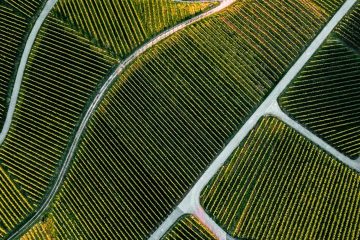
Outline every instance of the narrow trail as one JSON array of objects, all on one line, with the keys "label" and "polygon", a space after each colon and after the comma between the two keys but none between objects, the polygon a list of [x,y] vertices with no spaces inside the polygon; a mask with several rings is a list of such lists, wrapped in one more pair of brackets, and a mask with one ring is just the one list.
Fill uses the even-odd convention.
[{"label": "narrow trail", "polygon": [[26,42],[26,43],[17,72],[16,78],[14,84],[12,91],[11,97],[3,127],[0,134],[0,145],[3,143],[9,131],[10,127],[13,117],[19,93],[27,62],[33,45],[35,41],[37,35],[46,17],[47,17],[51,10],[58,0],[48,0],[46,4],[42,10],[33,27]]},{"label": "narrow trail", "polygon": [[204,173],[185,197],[175,209],[173,213],[167,218],[151,236],[149,239],[154,240],[160,239],[163,235],[177,220],[179,213],[195,215],[207,227],[221,240],[232,239],[223,229],[212,220],[204,210],[200,203],[200,193],[234,151],[256,125],[260,118],[267,115],[272,115],[279,118],[314,143],[354,170],[360,172],[360,164],[358,161],[350,160],[331,146],[297,123],[285,114],[278,106],[277,100],[280,95],[291,82],[326,39],[339,22],[348,12],[356,2],[358,0],[347,0],[320,32],[300,57],[276,86],[261,105],[257,109],[220,153],[218,156]]},{"label": "narrow trail", "polygon": [[[196,22],[220,11],[224,9],[235,2],[237,0],[223,0],[219,5],[212,9],[176,25],[161,33],[143,45],[123,61],[118,66],[114,72],[106,81],[103,86],[99,90],[85,114],[76,133],[62,166],[60,167],[59,172],[50,191],[34,215],[18,229],[11,234],[8,239],[17,239],[33,225],[40,220],[43,214],[49,207],[53,199],[60,188],[80,140],[80,138],[86,128],[86,127],[91,116],[107,91],[112,84],[128,65],[147,50],[156,44],[175,33]],[[12,96],[11,98],[13,106],[12,111],[8,110],[8,114],[6,121],[8,125],[1,133],[0,138],[0,142],[4,140],[9,129],[13,115],[21,83],[25,68],[26,61],[29,55],[31,47],[34,42],[37,33],[46,17],[49,13],[51,9],[58,0],[49,0],[40,15],[33,29],[31,36],[32,40],[26,45],[27,49],[27,53],[24,57],[26,60],[22,61],[23,66],[19,70],[16,80]]]},{"label": "narrow trail", "polygon": [[349,167],[360,173],[360,160],[353,160],[346,156],[330,145],[322,139],[317,136],[306,128],[294,120],[290,117],[283,111],[281,109],[277,102],[274,102],[272,106],[270,106],[266,113],[267,114],[275,117],[279,119],[295,130],[302,135],[319,147],[324,150],[337,159]]}]

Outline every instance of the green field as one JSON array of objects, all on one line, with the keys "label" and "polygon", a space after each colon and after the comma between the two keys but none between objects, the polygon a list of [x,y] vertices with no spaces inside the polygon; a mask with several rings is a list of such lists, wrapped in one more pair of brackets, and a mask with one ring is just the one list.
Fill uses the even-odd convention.
[{"label": "green field", "polygon": [[35,21],[35,17],[39,12],[45,0],[32,1],[4,0],[0,0],[0,39],[1,43],[0,48],[0,129],[1,129],[6,116],[10,96],[12,92],[12,88],[16,75],[17,71],[26,42],[28,36]]},{"label": "green field", "polygon": [[360,3],[357,3],[356,7],[353,9],[343,21],[341,21],[339,25],[335,31],[338,36],[357,51],[358,52],[360,52]]},{"label": "green field", "polygon": [[162,238],[162,240],[214,240],[218,239],[203,225],[202,225],[200,221],[195,217],[191,215],[185,215],[180,218]]},{"label": "green field", "polygon": [[[167,39],[148,51],[127,68],[105,97],[91,119],[72,165],[63,185],[50,211],[58,239],[70,239],[80,235],[86,238],[145,239],[154,231],[172,210],[225,145],[228,140],[262,101],[328,19],[329,15],[323,11],[318,11],[314,4],[310,3],[276,1],[272,2],[244,1],[235,4],[223,12],[191,26]],[[282,13],[286,9],[293,10],[294,18]],[[293,28],[288,28],[287,24],[292,24]]]},{"label": "green field", "polygon": [[33,19],[39,12],[39,11],[42,7],[45,4],[46,0],[3,0],[6,4],[10,6],[18,12],[29,19]]},{"label": "green field", "polygon": [[2,43],[0,46],[0,52],[1,56],[0,61],[0,72],[1,70],[0,79],[0,128],[2,128],[2,124],[6,113],[7,100],[9,92],[9,88],[16,74],[17,66],[19,62],[22,51],[22,46],[28,31],[27,20],[25,17],[19,15],[11,8],[7,6],[0,3],[0,39]]},{"label": "green field", "polygon": [[[0,1],[0,38],[1,42],[0,49],[0,130],[5,118],[10,94],[12,93],[12,88],[25,44],[32,25],[35,20],[33,17],[38,13],[44,1],[38,1],[35,8],[30,7],[30,2],[19,3],[19,1]],[[24,197],[21,189],[11,176],[7,167],[3,165],[3,157],[0,157],[0,239],[4,236],[29,214],[32,209],[30,201]],[[25,15],[18,7],[19,5],[23,10],[29,12]],[[8,148],[9,151],[17,151],[14,149]]]},{"label": "green field", "polygon": [[264,117],[258,124],[256,128],[252,130],[247,138],[236,150],[203,191],[201,195],[201,204],[214,220],[230,234],[240,239],[360,239],[360,179],[358,174],[333,158],[276,118],[270,117]]},{"label": "green field", "polygon": [[[12,231],[37,208],[48,192],[69,145],[86,106],[92,99],[95,92],[121,60],[110,55],[108,50],[79,28],[66,19],[59,19],[57,6],[44,23],[37,37],[28,61],[17,104],[10,130],[4,142],[0,148],[0,176],[2,180],[0,186],[0,238]],[[1,45],[0,50],[5,57],[0,59],[0,66],[4,71],[0,78],[1,83],[0,100],[4,102],[1,109],[4,114],[6,98],[12,92],[8,92],[11,74],[16,74],[15,67],[10,73],[10,66],[17,66],[13,63],[19,60],[19,56],[24,39],[24,34],[36,20],[36,16],[44,1],[30,1],[22,2],[9,0],[0,3],[0,29],[6,30],[8,35],[1,33],[4,41],[8,43]],[[179,12],[174,11],[166,13],[166,27],[203,10],[212,4],[197,4],[179,3]],[[169,2],[164,1],[163,10],[172,7]],[[118,8],[116,14],[123,14],[126,9]],[[92,19],[94,24],[99,24],[103,19]],[[142,44],[146,39],[140,39],[137,43]],[[173,14],[177,16],[170,21]],[[158,29],[151,33],[156,34]]]},{"label": "green field", "polygon": [[45,221],[41,221],[35,225],[20,238],[20,240],[51,240],[56,238],[57,237],[56,230],[54,226],[54,220],[52,216],[48,215]]},{"label": "green field", "polygon": [[359,46],[360,20],[360,5],[359,3],[350,15],[343,20],[332,36],[328,39],[311,59],[293,82],[288,88],[280,99],[280,103],[284,110],[301,123],[346,155],[354,159],[360,157],[360,50]]},{"label": "green field", "polygon": [[99,46],[109,51],[114,57],[123,59],[150,38],[160,32],[194,15],[204,11],[216,4],[214,3],[178,3],[171,0],[105,0],[101,1],[97,0],[60,0],[55,8],[54,13],[58,18],[63,20],[82,32]]},{"label": "green field", "polygon": [[[66,149],[77,122],[90,95],[108,72],[115,60],[105,55],[103,50],[95,48],[87,39],[82,37],[76,32],[63,25],[60,21],[50,17],[45,23],[31,53],[19,95],[19,99],[10,130],[8,135],[0,149],[0,164],[12,181],[14,193],[21,192],[21,198],[13,199],[11,204],[0,204],[0,211],[12,211],[17,225],[23,215],[16,214],[29,210],[25,207],[29,202],[33,208],[40,202],[46,192]],[[1,187],[1,201],[8,194]],[[3,224],[4,215],[0,219]],[[6,229],[11,231],[10,225]]]}]

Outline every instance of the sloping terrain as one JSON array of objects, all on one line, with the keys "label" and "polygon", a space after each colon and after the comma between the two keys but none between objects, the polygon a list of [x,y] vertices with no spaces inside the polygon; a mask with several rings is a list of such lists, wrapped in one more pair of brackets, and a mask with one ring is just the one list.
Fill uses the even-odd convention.
[{"label": "sloping terrain", "polygon": [[[1,165],[7,172],[17,188],[34,208],[40,202],[48,188],[53,176],[65,150],[70,137],[83,108],[91,93],[110,68],[115,61],[109,57],[105,57],[87,40],[83,38],[73,31],[66,28],[62,23],[55,19],[48,19],[43,28],[30,56],[21,89],[17,106],[10,131],[0,149]],[[18,201],[14,198],[12,206],[16,206]],[[0,207],[6,209],[6,205]]]},{"label": "sloping terrain", "polygon": [[35,18],[39,12],[40,8],[44,4],[45,0],[39,0],[35,2],[16,1],[14,0],[8,0],[4,1],[0,1],[0,38],[1,42],[0,47],[0,118],[0,127],[1,129],[5,119],[9,102],[9,98],[12,92],[12,89],[20,60],[30,31]]}]

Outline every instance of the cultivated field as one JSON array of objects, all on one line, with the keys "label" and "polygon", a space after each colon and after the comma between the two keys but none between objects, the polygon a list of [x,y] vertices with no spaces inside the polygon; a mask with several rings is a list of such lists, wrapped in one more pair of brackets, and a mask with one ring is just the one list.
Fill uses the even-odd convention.
[{"label": "cultivated field", "polygon": [[[83,32],[63,21],[50,14],[43,25],[32,49],[27,65],[10,131],[0,149],[0,177],[5,180],[0,185],[0,236],[7,234],[36,208],[47,192],[57,171],[57,167],[61,164],[69,144],[72,140],[73,134],[86,106],[99,86],[119,61],[108,54],[108,50],[97,47]],[[34,21],[27,13],[41,7],[41,2],[36,2],[29,1],[23,4],[16,1],[11,1],[12,6],[18,7],[15,11],[11,10],[10,1],[0,8],[0,27],[11,30],[11,39],[3,33],[4,40],[8,41],[8,45],[3,48],[2,52],[21,49],[14,44],[22,44],[20,36],[26,29],[19,28],[20,24],[30,23]],[[14,63],[4,57],[4,68],[4,74]],[[188,7],[188,15],[182,10],[183,18],[195,13],[188,4],[184,4]],[[4,81],[9,81],[9,79],[4,75]],[[5,15],[1,22],[1,14]],[[6,89],[2,87],[4,96]]]},{"label": "cultivated field", "polygon": [[328,14],[332,14],[337,11],[339,7],[345,1],[341,0],[312,0],[312,1],[314,4],[314,8],[318,9],[320,11],[325,12]]},{"label": "cultivated field", "polygon": [[41,7],[44,4],[45,0],[31,1],[0,0],[0,38],[1,42],[0,49],[0,72],[1,70],[0,79],[0,128],[1,130],[6,114],[10,95],[11,95],[13,85],[17,71],[29,32],[31,31],[31,27],[35,20],[34,17],[38,14]]},{"label": "cultivated field", "polygon": [[[312,3],[275,1],[244,1],[235,4],[222,13],[193,25],[165,40],[141,56],[122,74],[103,100],[92,117],[65,181],[50,211],[59,239],[70,239],[80,235],[87,238],[130,239],[146,239],[167,216],[223,147],[227,141],[261,102],[324,24],[330,15]],[[290,10],[294,15],[284,14]]]},{"label": "cultivated field", "polygon": [[360,52],[360,3],[357,3],[356,7],[352,10],[348,16],[341,22],[335,31],[338,36],[357,51],[358,52]]},{"label": "cultivated field", "polygon": [[245,141],[236,151],[203,191],[201,195],[201,203],[209,214],[231,235],[240,239],[358,239],[360,235],[360,180],[358,174],[340,163],[296,132],[277,119],[270,117],[265,117],[260,122],[257,127],[253,129]]},{"label": "cultivated field", "polygon": [[81,31],[100,46],[108,50],[115,58],[124,58],[151,37],[157,33],[176,24],[181,21],[205,10],[214,5],[211,3],[177,3],[172,0],[125,0],[121,1],[115,0],[106,0],[102,1],[94,0],[59,0],[54,12],[58,17]]},{"label": "cultivated field", "polygon": [[37,14],[39,10],[43,5],[46,1],[47,0],[4,0],[4,2],[12,7],[17,11],[28,18],[31,19]]},{"label": "cultivated field", "polygon": [[358,4],[357,8],[346,18],[342,22],[333,35],[328,39],[304,68],[280,99],[281,105],[290,115],[345,154],[352,158],[358,158],[360,155],[360,50],[359,46],[360,18],[360,5]]},{"label": "cultivated field", "polygon": [[[1,204],[0,212],[12,210],[15,221],[17,225],[23,216],[19,214],[28,210],[28,201],[33,206],[37,205],[44,196],[70,139],[74,128],[90,95],[108,72],[115,60],[103,54],[102,50],[95,47],[86,39],[82,37],[77,33],[63,25],[60,21],[50,17],[44,25],[32,51],[24,77],[17,106],[10,131],[0,150],[1,167],[5,169],[13,183],[14,192],[21,193],[21,198],[12,200],[11,204]],[[2,195],[1,200],[8,194],[1,189]],[[7,230],[11,230],[10,224]]]},{"label": "cultivated field", "polygon": [[47,215],[46,220],[38,223],[19,239],[22,240],[48,240],[53,239],[57,237],[54,221],[51,215]]},{"label": "cultivated field", "polygon": [[190,215],[186,215],[182,217],[181,217],[175,225],[163,236],[162,240],[200,240],[198,239],[205,240],[216,240],[217,238],[204,226],[201,223],[196,217]]},{"label": "cultivated field", "polygon": [[0,52],[1,56],[0,61],[0,68],[1,72],[0,77],[0,128],[2,128],[3,117],[4,118],[6,114],[6,104],[9,92],[9,87],[16,73],[17,65],[19,61],[19,58],[22,52],[22,48],[28,28],[27,22],[26,18],[22,16],[17,14],[13,9],[5,5],[0,3],[0,39],[2,43],[0,46]]}]

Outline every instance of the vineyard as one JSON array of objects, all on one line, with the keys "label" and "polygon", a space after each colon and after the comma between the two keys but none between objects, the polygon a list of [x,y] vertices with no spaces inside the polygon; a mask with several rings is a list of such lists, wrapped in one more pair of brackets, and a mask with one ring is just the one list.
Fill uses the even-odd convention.
[{"label": "vineyard", "polygon": [[356,48],[360,38],[356,29],[360,29],[360,5],[358,4],[357,8],[342,22],[335,32],[323,45],[316,54],[309,62],[290,86],[280,100],[280,103],[287,112],[311,130],[320,136],[349,157],[357,159],[360,155],[360,49]]},{"label": "vineyard", "polygon": [[29,32],[34,21],[33,17],[38,14],[39,10],[43,4],[45,0],[30,1],[26,2],[24,1],[20,2],[16,0],[5,0],[0,2],[0,39],[2,44],[0,46],[0,72],[1,70],[0,79],[0,127],[1,129],[4,122],[10,95],[11,95],[13,83],[14,83],[17,70],[21,57]]},{"label": "vineyard", "polygon": [[18,15],[14,12],[14,10],[0,3],[0,38],[2,43],[0,46],[0,52],[1,56],[0,61],[0,72],[1,70],[0,79],[0,127],[2,128],[3,117],[4,118],[6,114],[6,108],[9,88],[14,77],[17,66],[21,52],[22,45],[28,29],[26,18]]},{"label": "vineyard", "polygon": [[81,31],[100,46],[108,50],[111,54],[117,58],[124,58],[155,34],[178,23],[191,16],[201,12],[214,5],[211,3],[177,3],[172,0],[125,0],[121,1],[115,0],[107,0],[103,1],[95,0],[59,0],[54,12],[58,17]]},{"label": "vineyard", "polygon": [[[111,68],[115,61],[108,56],[104,55],[102,50],[96,48],[87,40],[80,36],[74,31],[63,25],[60,21],[50,17],[45,23],[31,53],[23,81],[17,106],[10,131],[0,150],[1,165],[12,179],[16,188],[15,192],[22,192],[22,198],[13,199],[12,205],[1,205],[0,211],[13,209],[17,225],[22,215],[15,214],[27,211],[26,202],[30,202],[32,206],[36,206],[43,197],[48,188],[57,167],[70,139],[74,128],[90,95]],[[2,188],[2,196],[7,195]]]},{"label": "vineyard", "polygon": [[199,220],[195,217],[190,215],[185,215],[179,219],[175,225],[171,228],[169,232],[166,233],[162,239],[163,240],[200,240],[198,239],[205,240],[215,240],[217,239],[206,227],[201,224]]},{"label": "vineyard", "polygon": [[[185,2],[169,0],[59,0],[41,26],[27,63],[9,133],[0,147],[0,239],[25,233],[20,240],[51,239],[146,239],[163,223],[213,161],[274,88],[345,0],[247,0],[237,1],[230,6],[184,28],[173,28],[172,35],[164,39],[159,33],[220,4],[215,2]],[[360,239],[360,179],[358,174],[276,118],[267,116],[260,121],[208,184],[201,194],[201,204],[209,215],[230,235],[239,239]],[[279,100],[283,109],[303,125],[346,155],[356,159],[360,153],[360,80],[359,30],[360,8],[359,3],[310,60]],[[28,35],[46,0],[0,0],[0,72],[0,120],[5,114],[18,64]],[[161,239],[216,239],[202,216],[183,215]],[[151,41],[151,48],[138,54],[134,62],[129,56],[155,36],[162,41]],[[100,90],[105,80],[115,79],[103,98]],[[64,161],[71,145],[74,155],[70,165]],[[81,136],[79,145],[74,141],[77,130]],[[85,113],[92,113],[89,122],[85,121]]]},{"label": "vineyard", "polygon": [[[63,185],[52,206],[50,212],[59,239],[70,239],[80,235],[86,238],[127,239],[143,239],[149,236],[167,216],[223,147],[227,141],[261,102],[269,92],[327,20],[330,15],[318,10],[313,3],[273,1],[274,2],[247,1],[234,4],[228,10],[193,25],[163,41],[142,55],[125,70],[111,88],[90,120],[75,158]],[[286,9],[293,9],[294,13],[292,17],[282,13]],[[292,24],[293,28],[288,28],[287,24]]]},{"label": "vineyard", "polygon": [[[33,21],[30,15],[37,15],[38,8],[31,8],[26,4],[20,4],[23,9],[27,11],[29,15],[25,15],[18,9],[16,5],[20,5],[18,1],[0,1],[0,37],[1,41],[0,50],[0,126],[1,129],[6,115],[9,95],[12,93],[12,87],[16,74],[17,69],[30,27]],[[7,167],[3,165],[3,158],[1,155],[0,160],[0,238],[4,237],[8,232],[19,224],[33,209],[33,207],[30,202],[21,191],[21,187],[16,183],[10,175]],[[39,1],[37,6],[40,7],[43,1]],[[17,150],[9,148],[10,153]]]},{"label": "vineyard", "polygon": [[357,3],[356,7],[352,10],[348,16],[340,23],[338,28],[335,31],[338,36],[344,41],[352,47],[358,52],[360,52],[360,3]]},{"label": "vineyard", "polygon": [[331,15],[338,10],[340,5],[344,3],[344,1],[342,0],[313,0],[312,2],[315,4],[314,7],[323,12],[326,12],[326,14],[330,14]]},{"label": "vineyard", "polygon": [[55,227],[54,221],[51,215],[47,215],[46,221],[42,221],[38,223],[19,239],[22,240],[44,240],[53,239],[57,237],[57,231]]},{"label": "vineyard", "polygon": [[201,202],[208,213],[231,235],[240,239],[359,239],[360,229],[360,180],[358,174],[340,163],[296,132],[277,119],[270,117],[265,117],[260,122],[207,186],[202,193]]},{"label": "vineyard", "polygon": [[[80,31],[65,21],[58,19],[54,13],[45,20],[33,47],[27,65],[10,131],[0,149],[0,178],[2,179],[0,187],[0,238],[7,234],[33,212],[46,194],[61,163],[86,105],[91,99],[95,91],[119,61],[108,54],[106,50],[98,47]],[[0,29],[7,29],[11,38],[3,34],[4,41],[8,41],[7,45],[1,45],[0,49],[4,55],[16,55],[12,51],[20,51],[25,32],[32,23],[36,14],[31,12],[41,7],[44,1],[29,1],[22,3],[15,1],[7,1],[0,8]],[[1,58],[0,65],[4,63],[4,73],[0,78],[4,81],[2,89],[5,102],[7,91],[4,85],[9,82],[10,74],[15,74],[15,69],[10,73],[10,66],[15,66],[14,62],[17,56],[9,56],[9,59]],[[189,14],[195,14],[190,7],[190,4],[186,4],[189,8]],[[186,17],[185,9],[182,16]],[[5,108],[5,104],[1,107]]]},{"label": "vineyard", "polygon": [[4,0],[4,2],[12,7],[17,11],[29,19],[32,19],[38,12],[40,8],[44,5],[45,1],[46,0]]}]

